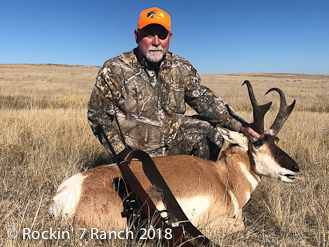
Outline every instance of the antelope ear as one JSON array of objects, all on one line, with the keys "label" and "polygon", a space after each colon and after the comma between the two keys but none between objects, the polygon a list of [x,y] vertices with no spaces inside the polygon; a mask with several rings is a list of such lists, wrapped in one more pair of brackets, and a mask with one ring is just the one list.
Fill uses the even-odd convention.
[{"label": "antelope ear", "polygon": [[233,131],[230,130],[225,128],[217,127],[218,132],[219,132],[226,141],[232,144],[237,145],[246,150],[248,150],[248,139],[241,133]]}]

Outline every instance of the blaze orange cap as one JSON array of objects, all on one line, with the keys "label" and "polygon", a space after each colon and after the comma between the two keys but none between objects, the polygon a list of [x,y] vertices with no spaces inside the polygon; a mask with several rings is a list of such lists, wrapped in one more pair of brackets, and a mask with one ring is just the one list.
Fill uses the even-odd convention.
[{"label": "blaze orange cap", "polygon": [[147,9],[141,12],[138,23],[137,28],[140,29],[141,29],[148,25],[153,24],[158,24],[163,26],[166,30],[170,31],[171,29],[171,19],[168,13],[156,7],[152,7],[154,8]]}]

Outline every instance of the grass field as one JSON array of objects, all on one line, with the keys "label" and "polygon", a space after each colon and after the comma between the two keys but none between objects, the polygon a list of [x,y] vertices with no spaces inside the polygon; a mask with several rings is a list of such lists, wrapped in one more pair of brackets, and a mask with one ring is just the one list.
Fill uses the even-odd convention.
[{"label": "grass field", "polygon": [[[80,233],[77,226],[73,226],[51,218],[46,214],[52,197],[55,193],[59,184],[72,175],[84,170],[107,162],[107,154],[92,133],[86,118],[87,105],[99,67],[52,65],[0,65],[0,178],[0,246],[84,246],[88,245],[115,246],[129,246],[124,240],[97,241],[86,238],[80,239]],[[231,75],[201,75],[204,84],[212,89],[227,102],[247,121],[252,121],[252,111],[245,86],[240,86],[247,78],[253,85],[256,96],[260,104],[273,100],[273,106],[266,118],[266,125],[270,126],[277,112],[279,98],[276,93],[264,94],[270,87],[279,87],[285,92],[288,103],[297,100],[295,109],[279,134],[280,140],[279,146],[295,159],[300,167],[303,178],[292,184],[285,184],[273,179],[265,178],[256,190],[244,211],[245,230],[232,235],[227,235],[212,229],[213,238],[223,246],[329,246],[329,130],[329,75],[283,74],[235,74]],[[27,239],[23,239],[23,228],[40,232],[47,231],[51,228],[55,231],[70,231],[70,239]],[[19,237],[12,239],[8,235],[15,235],[15,228]]]}]

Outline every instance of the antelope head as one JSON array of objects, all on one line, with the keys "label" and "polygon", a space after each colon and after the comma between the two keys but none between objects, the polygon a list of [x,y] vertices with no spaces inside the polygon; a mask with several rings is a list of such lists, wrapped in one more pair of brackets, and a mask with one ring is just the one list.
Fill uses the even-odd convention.
[{"label": "antelope head", "polygon": [[287,182],[292,182],[295,180],[295,176],[299,174],[299,168],[297,164],[289,155],[277,146],[279,139],[277,135],[292,111],[295,105],[295,100],[289,107],[287,105],[284,93],[279,88],[272,88],[267,91],[266,94],[272,91],[278,92],[280,96],[280,108],[276,118],[270,128],[266,132],[264,129],[264,117],[267,111],[270,109],[272,102],[263,105],[259,105],[254,95],[252,87],[249,81],[245,81],[242,85],[246,84],[253,109],[253,115],[254,121],[253,128],[260,136],[259,140],[253,137],[245,137],[235,132],[235,133],[225,130],[219,130],[225,139],[227,140],[232,144],[238,145],[247,152],[251,163],[251,170],[260,177],[263,176],[267,176],[279,179],[280,181]]}]

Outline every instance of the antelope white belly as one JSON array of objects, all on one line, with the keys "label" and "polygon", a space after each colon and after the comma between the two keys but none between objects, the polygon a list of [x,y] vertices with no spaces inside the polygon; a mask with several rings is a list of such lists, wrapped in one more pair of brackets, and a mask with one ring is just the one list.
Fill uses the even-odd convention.
[{"label": "antelope white belly", "polygon": [[[194,196],[196,197],[178,199],[178,202],[188,219],[194,222],[198,222],[199,217],[204,213],[207,212],[211,204],[211,198],[207,196]],[[157,206],[158,210],[165,210],[164,204],[161,201]]]}]

